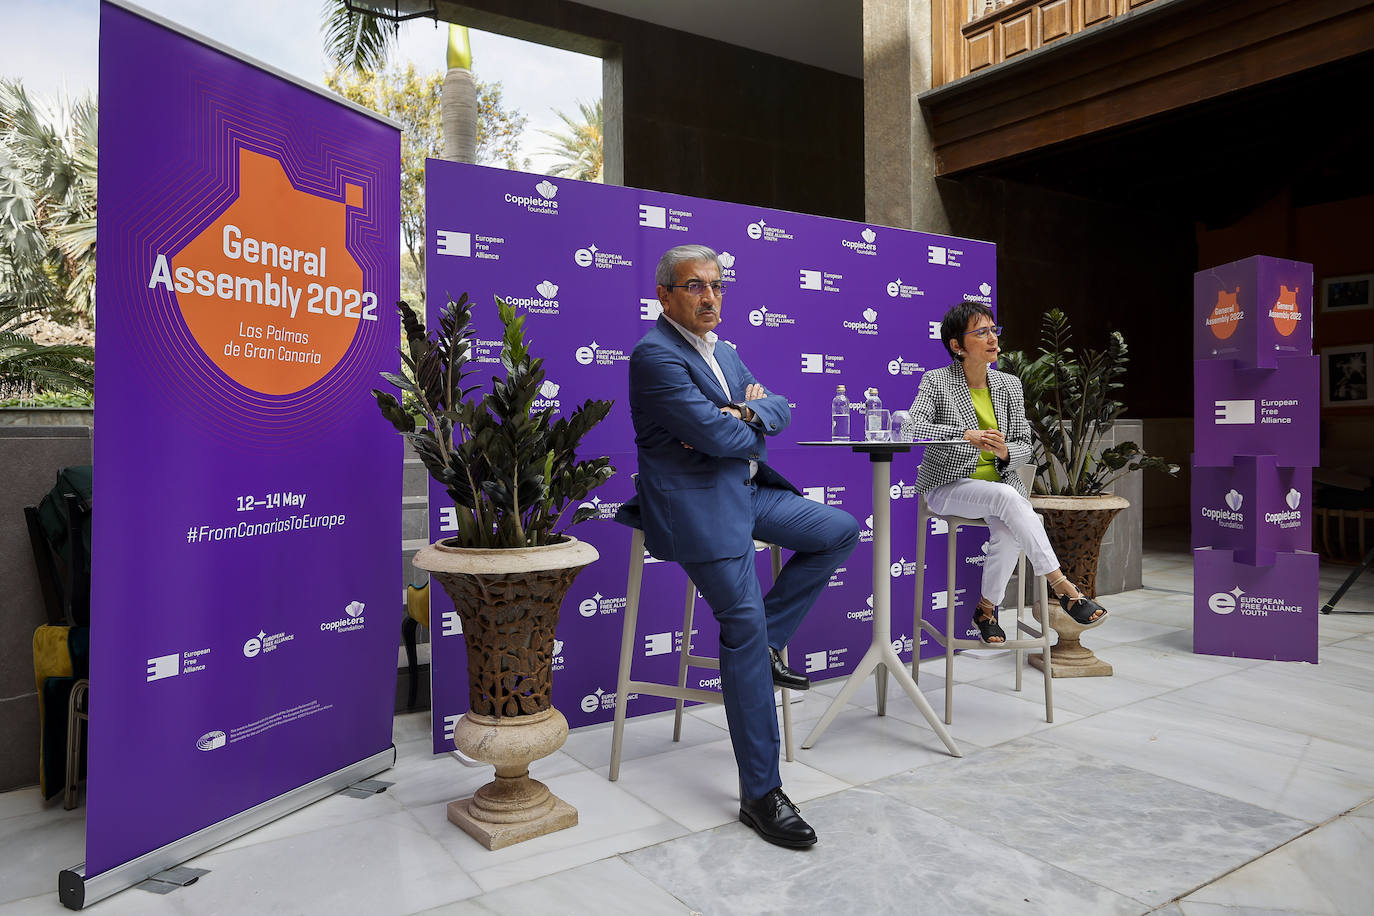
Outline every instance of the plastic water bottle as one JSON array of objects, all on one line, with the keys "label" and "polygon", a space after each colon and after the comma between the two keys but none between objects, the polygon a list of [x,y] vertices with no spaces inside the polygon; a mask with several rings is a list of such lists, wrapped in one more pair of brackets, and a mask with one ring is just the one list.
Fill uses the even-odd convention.
[{"label": "plastic water bottle", "polygon": [[837,385],[837,392],[832,402],[832,441],[848,441],[850,437],[850,412],[849,401],[845,393],[845,385]]},{"label": "plastic water bottle", "polygon": [[884,441],[887,437],[887,427],[882,414],[882,406],[877,387],[872,387],[866,392],[865,411],[865,439],[869,441]]}]

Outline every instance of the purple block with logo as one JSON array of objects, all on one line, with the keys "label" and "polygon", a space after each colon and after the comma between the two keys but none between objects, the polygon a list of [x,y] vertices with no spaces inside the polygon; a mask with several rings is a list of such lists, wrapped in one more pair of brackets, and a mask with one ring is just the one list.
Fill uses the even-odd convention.
[{"label": "purple block with logo", "polygon": [[1319,611],[1317,554],[1306,552],[1277,552],[1272,565],[1254,566],[1237,562],[1230,550],[1202,548],[1194,551],[1194,651],[1198,653],[1286,661],[1318,662],[1317,620]]},{"label": "purple block with logo", "polygon": [[1312,347],[1312,266],[1306,263],[1263,256],[1256,256],[1195,273],[1194,279],[1195,333],[1195,360],[1236,360],[1246,368],[1275,368],[1280,357],[1309,355]]},{"label": "purple block with logo", "polygon": [[[627,574],[628,531],[609,519],[632,494],[636,461],[628,404],[628,357],[660,312],[653,275],[658,256],[673,244],[703,243],[719,251],[727,290],[719,333],[768,389],[787,395],[793,411],[790,428],[768,442],[770,463],[807,495],[864,519],[873,512],[868,458],[845,450],[799,447],[797,441],[829,438],[830,405],[838,383],[846,385],[854,413],[852,429],[862,430],[863,389],[876,385],[888,411],[909,409],[924,371],[949,362],[934,326],[951,305],[968,299],[995,305],[995,248],[992,244],[796,213],[433,160],[427,171],[428,283],[431,316],[446,296],[467,292],[475,302],[477,384],[499,375],[500,327],[492,297],[501,295],[524,316],[530,351],[544,360],[547,379],[535,406],[565,413],[588,398],[614,398],[613,411],[584,441],[584,455],[610,455],[618,474],[592,495],[599,517],[570,531],[598,548],[602,558],[580,574],[561,612],[553,700],[574,727],[606,721],[612,716]],[[871,641],[872,554],[871,533],[830,583],[790,645],[791,660],[818,678],[847,675]],[[659,650],[681,639],[684,578],[675,563],[646,564],[633,677],[675,681],[676,656]],[[916,457],[900,455],[892,466],[893,639],[912,641]],[[460,637],[436,635],[432,672],[436,752],[452,748],[445,729],[467,706]],[[431,486],[432,538],[450,536],[448,496]],[[704,601],[697,604],[697,646],[713,655],[716,626]],[[662,710],[671,702],[644,696],[630,701],[631,715]],[[453,612],[445,595],[433,594],[433,618]],[[692,670],[692,683],[711,682],[716,673]],[[760,576],[768,580],[766,555],[758,554]]]},{"label": "purple block with logo", "polygon": [[1317,358],[1312,356],[1278,357],[1275,369],[1245,369],[1230,360],[1199,360],[1194,363],[1195,466],[1209,467],[1230,466],[1235,455],[1273,455],[1279,467],[1313,467],[1319,464],[1318,422],[1320,411]]},{"label": "purple block with logo", "polygon": [[1236,457],[1234,467],[1194,467],[1192,477],[1192,546],[1233,550],[1238,562],[1254,565],[1271,565],[1277,551],[1307,550],[1311,547],[1312,473],[1309,467],[1279,467],[1273,455],[1243,455]]}]

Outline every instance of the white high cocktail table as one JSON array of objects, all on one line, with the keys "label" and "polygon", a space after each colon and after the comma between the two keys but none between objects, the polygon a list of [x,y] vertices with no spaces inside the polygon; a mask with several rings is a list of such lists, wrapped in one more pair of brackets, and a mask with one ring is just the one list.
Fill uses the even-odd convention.
[{"label": "white high cocktail table", "polygon": [[[954,757],[962,757],[962,753],[942,722],[922,694],[907,668],[892,647],[890,614],[891,610],[890,535],[891,508],[889,491],[893,454],[909,452],[915,445],[948,444],[963,440],[935,441],[801,441],[799,445],[813,447],[848,448],[854,452],[868,454],[872,473],[873,520],[873,550],[872,573],[873,598],[872,640],[868,649],[828,708],[801,745],[805,749],[812,747],[849,699],[866,680],[870,672],[875,672],[878,714],[885,715],[886,699],[886,678],[889,673],[904,690]],[[919,639],[914,638],[913,653],[919,654]]]}]

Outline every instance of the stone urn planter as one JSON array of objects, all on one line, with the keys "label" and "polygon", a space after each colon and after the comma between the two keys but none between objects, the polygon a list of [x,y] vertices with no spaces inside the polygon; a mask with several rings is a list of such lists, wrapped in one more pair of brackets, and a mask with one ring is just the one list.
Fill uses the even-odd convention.
[{"label": "stone urn planter", "polygon": [[[1087,596],[1096,598],[1096,578],[1102,539],[1115,516],[1130,505],[1128,501],[1118,496],[1104,494],[1092,496],[1031,496],[1032,505],[1044,519],[1048,537],[1064,572]],[[1058,606],[1051,607],[1050,623],[1059,637],[1051,650],[1053,677],[1112,676],[1112,665],[1098,659],[1091,650],[1081,644],[1081,633],[1105,623],[1106,617],[1087,625],[1078,623]],[[1031,665],[1043,668],[1041,655],[1030,656]]]},{"label": "stone urn planter", "polygon": [[554,544],[520,548],[463,548],[439,542],[420,549],[412,563],[431,574],[451,597],[462,622],[469,676],[469,708],[455,728],[455,746],[467,756],[495,766],[495,779],[473,795],[448,804],[449,820],[492,850],[576,825],[577,811],[528,774],[530,763],[560,749],[568,734],[567,720],[551,703],[552,655],[560,605],[578,572],[599,557],[594,546],[566,536]]}]

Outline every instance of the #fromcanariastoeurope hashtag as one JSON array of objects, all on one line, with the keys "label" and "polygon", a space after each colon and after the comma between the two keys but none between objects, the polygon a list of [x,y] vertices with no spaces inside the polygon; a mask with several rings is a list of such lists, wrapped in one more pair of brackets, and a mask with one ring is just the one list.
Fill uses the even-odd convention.
[{"label": "#fromcanariastoeurope hashtag", "polygon": [[346,525],[346,515],[321,515],[303,513],[264,522],[241,522],[228,526],[192,525],[187,532],[187,542],[193,544],[243,539],[319,528],[330,529]]}]

